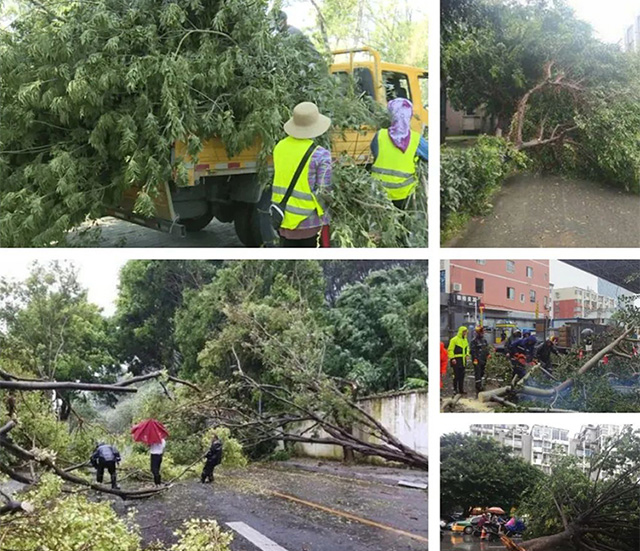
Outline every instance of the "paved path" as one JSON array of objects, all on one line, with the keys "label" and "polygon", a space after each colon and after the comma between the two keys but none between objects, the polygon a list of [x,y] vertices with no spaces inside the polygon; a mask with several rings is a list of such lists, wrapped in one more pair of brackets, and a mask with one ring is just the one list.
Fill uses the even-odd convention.
[{"label": "paved path", "polygon": [[123,503],[115,500],[114,505],[122,515],[129,508],[136,508],[135,520],[141,527],[141,532],[145,545],[157,538],[165,542],[175,542],[173,531],[180,527],[184,518],[214,518],[227,529],[230,522],[236,530],[232,551],[280,550],[269,545],[269,540],[287,551],[427,551],[427,494],[423,491],[311,472],[275,470],[267,466],[234,471],[220,471],[213,485],[202,485],[195,481],[186,481],[176,484],[165,494],[146,500]]},{"label": "paved path", "polygon": [[[243,247],[235,232],[234,225],[224,223],[214,220],[202,231],[187,234],[184,238],[135,224],[112,217],[104,217],[95,222],[95,229],[90,229],[91,239],[76,242],[91,247],[123,247],[127,248],[136,247],[149,247],[162,248],[171,247],[180,248],[199,247],[212,248]],[[88,226],[84,225],[74,233],[79,233],[83,230],[87,230]]]},{"label": "paved path", "polygon": [[495,198],[493,212],[485,217],[472,220],[462,235],[450,241],[446,246],[453,247],[546,247],[640,247],[640,195],[629,194],[607,186],[586,181],[564,179],[560,177],[523,174],[508,180]]}]

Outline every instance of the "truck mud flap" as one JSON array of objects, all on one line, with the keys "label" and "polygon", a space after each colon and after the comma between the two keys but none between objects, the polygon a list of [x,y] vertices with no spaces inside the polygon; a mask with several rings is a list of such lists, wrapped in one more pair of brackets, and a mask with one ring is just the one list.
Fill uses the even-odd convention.
[{"label": "truck mud flap", "polygon": [[185,226],[177,222],[161,218],[154,217],[150,218],[144,217],[119,209],[107,209],[107,214],[114,217],[139,225],[147,227],[181,237],[186,237],[187,233]]}]

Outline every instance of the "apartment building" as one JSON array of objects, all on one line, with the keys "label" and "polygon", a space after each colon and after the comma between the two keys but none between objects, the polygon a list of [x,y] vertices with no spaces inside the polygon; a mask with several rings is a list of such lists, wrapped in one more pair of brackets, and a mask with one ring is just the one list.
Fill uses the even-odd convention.
[{"label": "apartment building", "polygon": [[569,319],[595,317],[604,317],[604,315],[613,311],[616,305],[616,299],[612,297],[597,292],[591,289],[586,289],[578,287],[565,287],[563,288],[554,288],[553,293],[553,317],[556,319]]},{"label": "apartment building", "polygon": [[623,38],[620,44],[624,52],[640,52],[640,14],[638,14],[635,19],[625,30]]},{"label": "apartment building", "polygon": [[543,320],[549,316],[551,306],[549,276],[549,261],[533,260],[442,260],[440,268],[441,315],[441,330],[443,335],[464,323],[468,324],[476,321],[492,329],[498,321],[508,320],[525,327],[532,326],[536,320]]},{"label": "apartment building", "polygon": [[600,451],[608,438],[621,432],[622,427],[615,425],[586,425],[572,438],[569,430],[542,425],[533,425],[530,430],[528,425],[471,425],[470,433],[475,436],[480,436],[493,439],[509,449],[512,455],[522,458],[529,463],[537,467],[546,473],[550,473],[554,458],[571,454],[581,460],[583,470],[587,470],[591,456]]}]

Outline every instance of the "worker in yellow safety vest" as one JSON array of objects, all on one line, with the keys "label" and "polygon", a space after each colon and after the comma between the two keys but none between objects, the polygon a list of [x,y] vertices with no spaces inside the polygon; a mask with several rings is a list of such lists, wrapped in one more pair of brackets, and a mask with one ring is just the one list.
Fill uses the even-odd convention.
[{"label": "worker in yellow safety vest", "polygon": [[371,143],[371,149],[374,159],[371,175],[380,181],[389,198],[397,208],[404,210],[410,197],[418,185],[417,166],[418,158],[428,162],[428,141],[417,132],[411,129],[411,118],[413,114],[413,107],[411,102],[404,98],[395,98],[388,103],[388,109],[390,113],[392,122],[388,129],[381,129],[375,135]]},{"label": "worker in yellow safety vest", "polygon": [[288,136],[277,143],[273,153],[274,175],[272,194],[272,209],[276,206],[281,218],[277,224],[281,247],[311,247],[328,246],[328,225],[330,220],[326,202],[331,192],[331,156],[328,150],[313,143],[313,139],[325,133],[330,128],[331,120],[320,113],[317,106],[310,102],[302,102],[294,108],[292,116],[283,127]]}]

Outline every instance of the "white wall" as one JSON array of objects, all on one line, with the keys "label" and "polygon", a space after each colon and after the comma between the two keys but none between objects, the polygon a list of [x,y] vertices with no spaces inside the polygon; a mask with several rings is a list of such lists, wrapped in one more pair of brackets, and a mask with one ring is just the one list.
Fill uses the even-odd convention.
[{"label": "white wall", "polygon": [[[426,455],[428,451],[428,403],[426,391],[413,391],[368,398],[359,401],[359,405],[370,415],[378,421],[404,444]],[[298,454],[311,457],[333,459],[342,459],[343,451],[341,447],[332,445],[297,443],[295,449]],[[326,435],[321,431],[316,435],[322,437]],[[301,430],[308,428],[311,424],[306,424]],[[356,429],[355,435],[363,438]]]}]

